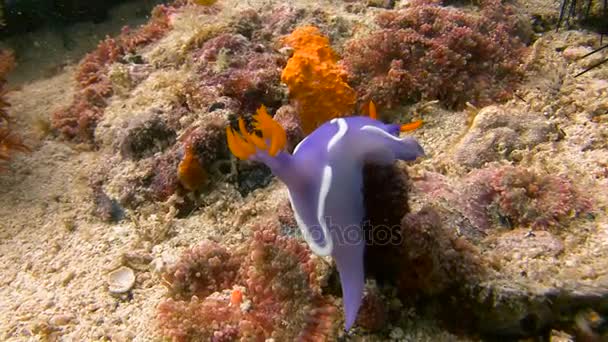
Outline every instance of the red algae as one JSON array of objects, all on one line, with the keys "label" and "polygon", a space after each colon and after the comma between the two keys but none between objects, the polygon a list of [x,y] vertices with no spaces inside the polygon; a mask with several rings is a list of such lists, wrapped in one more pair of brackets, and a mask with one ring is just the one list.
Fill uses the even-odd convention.
[{"label": "red algae", "polygon": [[[226,336],[236,339],[247,339],[262,340],[273,337],[283,340],[322,341],[336,333],[335,318],[337,310],[330,299],[322,295],[315,276],[316,262],[312,260],[310,252],[303,243],[291,238],[278,235],[276,223],[270,223],[269,227],[259,228],[245,245],[230,252],[217,244],[206,242],[186,253],[166,277],[171,290],[170,297],[159,305],[157,318],[160,334],[177,342],[198,339],[212,340]],[[284,317],[291,317],[288,326],[283,325]]]},{"label": "red algae", "polygon": [[384,107],[390,107],[419,100],[439,100],[447,106],[461,107],[468,101],[475,104],[486,104],[494,100],[502,100],[508,98],[515,84],[522,76],[520,68],[525,51],[523,41],[517,37],[517,23],[512,8],[496,0],[480,1],[480,14],[473,14],[452,6],[444,6],[444,0],[417,0],[409,2],[407,8],[381,12],[376,19],[379,29],[365,37],[354,39],[348,42],[342,62],[349,74],[349,81],[358,92],[360,104],[364,104],[372,99]]}]

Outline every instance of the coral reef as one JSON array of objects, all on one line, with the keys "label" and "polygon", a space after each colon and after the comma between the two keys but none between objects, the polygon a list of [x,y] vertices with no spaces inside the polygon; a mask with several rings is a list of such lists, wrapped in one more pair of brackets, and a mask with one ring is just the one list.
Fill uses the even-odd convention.
[{"label": "coral reef", "polygon": [[113,94],[113,88],[109,73],[111,64],[121,61],[126,54],[134,52],[136,48],[152,42],[162,37],[169,29],[169,16],[170,8],[163,5],[153,8],[151,21],[132,32],[129,28],[124,28],[121,34],[116,39],[108,37],[99,43],[97,49],[85,56],[77,67],[76,78],[78,85],[72,103],[67,107],[52,113],[52,126],[68,138],[88,142],[92,141],[95,128],[108,104],[109,99]]},{"label": "coral reef", "polygon": [[[467,176],[464,190],[471,195],[469,205],[471,209],[473,222],[478,222],[482,228],[492,221],[505,222],[511,226],[530,226],[534,228],[558,226],[591,210],[591,202],[574,185],[566,176],[539,174],[525,168],[510,166],[502,166],[476,170]],[[475,214],[485,211],[485,215],[477,218]]]},{"label": "coral reef", "polygon": [[425,207],[414,213],[409,213],[408,194],[410,187],[410,180],[405,170],[398,167],[381,167],[368,165],[366,169],[364,190],[366,202],[367,221],[365,226],[368,245],[366,259],[367,272],[382,283],[392,283],[398,288],[401,297],[408,300],[423,295],[435,295],[457,284],[463,284],[468,277],[480,274],[478,257],[464,246],[468,242],[460,240],[453,230],[446,225],[449,221],[433,207]]},{"label": "coral reef", "polygon": [[181,257],[178,263],[173,266],[165,272],[164,278],[169,285],[169,292],[172,297],[176,299],[187,300],[194,296],[201,298],[207,297],[214,292],[220,291],[224,289],[230,289],[236,278],[242,260],[236,256],[231,255],[228,250],[215,242],[207,241],[203,242],[185,252]]},{"label": "coral reef", "polygon": [[290,97],[297,108],[304,133],[308,134],[325,122],[333,118],[352,114],[356,100],[356,93],[346,82],[346,73],[337,63],[337,56],[331,48],[328,38],[322,36],[316,27],[306,26],[295,29],[283,42],[294,49],[294,53],[283,70],[281,80],[288,86]]},{"label": "coral reef", "polygon": [[251,41],[243,35],[230,33],[223,33],[206,41],[199,49],[192,52],[199,71],[198,76],[190,87],[191,92],[187,93],[188,104],[190,109],[207,108],[219,97],[226,96],[232,99],[236,106],[232,109],[237,112],[250,113],[256,110],[262,103],[271,108],[278,108],[284,96],[284,92],[280,86],[280,71],[285,62],[284,56],[271,50],[260,42]]},{"label": "coral reef", "polygon": [[415,189],[433,202],[439,199],[448,201],[472,226],[473,231],[463,228],[462,232],[470,238],[477,236],[476,232],[484,235],[490,230],[505,227],[513,228],[518,227],[547,228],[554,226],[567,225],[572,220],[592,210],[592,203],[570,179],[562,175],[545,174],[523,167],[494,164],[485,168],[473,170],[461,180],[450,184],[443,176],[429,173],[415,183]]},{"label": "coral reef", "polygon": [[519,29],[512,9],[498,0],[487,0],[479,2],[479,13],[473,13],[457,7],[444,5],[447,1],[433,0],[410,1],[404,9],[382,12],[376,19],[379,29],[365,37],[351,40],[345,50],[343,63],[349,74],[349,81],[358,92],[360,103],[366,103],[372,99],[384,107],[391,107],[404,103],[419,100],[439,100],[446,105],[459,107],[468,102],[479,104],[508,98],[517,80],[522,76],[520,68],[525,49],[521,39],[516,36]]},{"label": "coral reef", "polygon": [[177,175],[179,181],[184,188],[190,191],[195,191],[200,189],[207,181],[207,174],[195,152],[194,148],[191,143],[184,146],[184,155],[178,166]]},{"label": "coral reef", "polygon": [[368,288],[363,298],[363,300],[357,319],[357,325],[369,331],[379,331],[386,327],[386,326],[389,321],[389,317],[388,306],[384,297],[382,298],[377,288]]},{"label": "coral reef", "polygon": [[191,131],[186,133],[182,139],[184,152],[182,159],[178,168],[178,177],[182,185],[186,189],[191,191],[199,189],[204,185],[207,180],[207,174],[210,172],[216,161],[227,159],[226,137],[224,129],[228,122],[220,115],[209,114],[204,122],[198,126],[191,127]]},{"label": "coral reef", "polygon": [[[304,341],[325,339],[336,333],[335,320],[336,309],[329,298],[322,296],[316,273],[318,261],[312,259],[309,250],[295,239],[278,235],[276,222],[270,222],[268,226],[255,231],[251,240],[242,247],[230,252],[215,243],[205,242],[184,254],[179,262],[167,272],[166,278],[170,291],[170,297],[159,304],[157,320],[160,334],[175,341],[202,340],[221,341],[239,339],[263,340],[269,338],[281,340],[291,340],[298,338]],[[290,317],[289,323],[280,329],[284,325],[282,317]],[[234,305],[234,297],[240,298]]]},{"label": "coral reef", "polygon": [[122,133],[123,137],[119,139],[118,148],[123,158],[138,160],[152,156],[156,153],[161,152],[175,143],[176,137],[176,133],[164,119],[161,111],[152,110],[142,114],[134,115],[133,119]]}]

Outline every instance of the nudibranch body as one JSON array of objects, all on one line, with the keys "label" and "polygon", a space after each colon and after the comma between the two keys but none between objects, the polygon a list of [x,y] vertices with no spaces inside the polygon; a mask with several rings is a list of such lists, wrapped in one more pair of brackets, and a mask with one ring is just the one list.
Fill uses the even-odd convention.
[{"label": "nudibranch body", "polygon": [[228,146],[238,158],[261,161],[270,168],[274,175],[286,184],[297,223],[312,251],[321,256],[331,255],[335,259],[341,282],[345,314],[345,329],[350,329],[354,323],[362,300],[364,284],[364,272],[363,259],[365,242],[361,226],[364,215],[363,184],[363,166],[367,163],[390,165],[396,160],[414,160],[425,152],[413,137],[399,138],[399,131],[412,129],[412,125],[385,124],[375,119],[375,110],[370,106],[370,117],[359,116],[334,119],[322,125],[297,145],[292,155],[282,150],[285,143],[285,132],[266,112],[264,107],[257,111],[254,127],[260,131],[262,136],[247,132],[243,120],[239,122],[241,136],[227,128]]}]

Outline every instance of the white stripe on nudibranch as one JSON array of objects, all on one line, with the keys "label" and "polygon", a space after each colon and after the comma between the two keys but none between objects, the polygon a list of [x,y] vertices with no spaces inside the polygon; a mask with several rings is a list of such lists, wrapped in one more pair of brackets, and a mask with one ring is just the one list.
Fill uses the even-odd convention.
[{"label": "white stripe on nudibranch", "polygon": [[402,142],[403,140],[398,137],[394,136],[380,128],[376,127],[377,126],[366,125],[361,128],[362,131],[365,131],[380,135],[384,137],[389,138],[395,141]]},{"label": "white stripe on nudibranch", "polygon": [[298,212],[298,209],[294,204],[291,193],[288,190],[288,196],[293,208],[295,219],[305,239],[313,253],[322,256],[330,255],[333,250],[333,241],[330,235],[324,216],[325,204],[331,183],[332,177],[332,167],[326,166],[323,171],[319,193],[317,212],[317,219],[323,234],[323,240],[325,241],[325,245],[321,246],[316,243],[310,231]]},{"label": "white stripe on nudibranch", "polygon": [[330,140],[327,146],[327,150],[330,151],[337,142],[346,134],[348,129],[348,125],[346,121],[342,118],[336,118],[338,119],[333,119],[329,122],[332,123],[337,123],[338,125],[338,131]]},{"label": "white stripe on nudibranch", "polygon": [[310,135],[306,137],[301,141],[301,142],[297,144],[293,152],[293,154],[296,154],[297,153],[299,149],[302,145],[310,136]]},{"label": "white stripe on nudibranch", "polygon": [[318,206],[317,210],[318,220],[323,232],[326,244],[325,246],[316,251],[311,244],[311,248],[317,255],[328,255],[332,253],[333,247],[333,241],[328,229],[327,224],[325,220],[325,204],[327,196],[329,192],[332,180],[332,168],[328,165],[324,167],[319,193]]}]

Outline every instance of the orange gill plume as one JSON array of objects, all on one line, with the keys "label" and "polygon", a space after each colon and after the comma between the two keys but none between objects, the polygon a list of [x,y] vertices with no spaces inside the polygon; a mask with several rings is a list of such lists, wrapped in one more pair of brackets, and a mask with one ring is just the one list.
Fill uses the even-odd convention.
[{"label": "orange gill plume", "polygon": [[257,150],[267,151],[270,156],[274,157],[279,151],[285,147],[286,141],[286,134],[284,130],[268,113],[265,106],[262,105],[253,117],[253,130],[261,133],[261,137],[254,132],[248,132],[244,121],[242,117],[238,119],[239,129],[239,133],[235,132],[230,126],[226,128],[228,146],[231,152],[238,158],[243,160],[248,159],[251,155],[255,154]]}]

